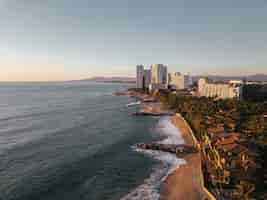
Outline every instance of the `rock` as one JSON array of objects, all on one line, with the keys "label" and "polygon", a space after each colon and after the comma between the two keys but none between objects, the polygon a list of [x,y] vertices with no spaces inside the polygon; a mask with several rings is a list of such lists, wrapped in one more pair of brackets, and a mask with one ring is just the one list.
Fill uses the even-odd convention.
[{"label": "rock", "polygon": [[196,147],[186,145],[182,145],[168,144],[152,143],[148,144],[141,143],[136,145],[138,148],[148,150],[146,149],[154,150],[158,150],[160,151],[172,153],[177,155],[178,156],[185,156],[186,154],[195,153],[199,151],[195,148]]}]

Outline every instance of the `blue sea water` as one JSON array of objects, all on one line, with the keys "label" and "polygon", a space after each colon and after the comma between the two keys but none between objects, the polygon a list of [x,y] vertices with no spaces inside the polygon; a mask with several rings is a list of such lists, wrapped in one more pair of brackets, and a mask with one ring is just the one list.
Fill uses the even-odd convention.
[{"label": "blue sea water", "polygon": [[[103,200],[132,199],[158,199],[158,192],[159,184],[172,167],[177,167],[181,160],[175,158],[170,155],[151,152],[141,153],[132,148],[134,144],[159,140],[163,135],[154,133],[156,129],[160,132],[171,132],[168,120],[144,117],[134,117],[129,114],[137,108],[126,109],[125,105],[133,100],[128,97],[112,95],[114,91],[125,89],[128,85],[87,82],[67,82],[63,83],[0,83],[0,200]],[[164,136],[168,141],[173,137]]]}]

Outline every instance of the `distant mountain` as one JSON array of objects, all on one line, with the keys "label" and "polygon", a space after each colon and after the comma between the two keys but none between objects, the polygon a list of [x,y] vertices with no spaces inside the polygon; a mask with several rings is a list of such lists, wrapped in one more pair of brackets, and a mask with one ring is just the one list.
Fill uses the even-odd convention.
[{"label": "distant mountain", "polygon": [[247,80],[252,81],[267,81],[267,74],[254,74],[256,75],[251,75],[247,77]]},{"label": "distant mountain", "polygon": [[94,81],[99,82],[114,83],[134,83],[136,82],[136,78],[130,77],[93,77],[88,79],[84,79],[81,81]]},{"label": "distant mountain", "polygon": [[248,81],[267,81],[267,74],[253,74],[255,75],[241,76],[220,76],[214,75],[198,76],[193,76],[193,80],[194,82],[198,81],[199,78],[207,77],[215,81],[221,81],[238,80],[242,80],[246,79]]},{"label": "distant mountain", "polygon": [[[242,80],[246,79],[248,81],[267,81],[267,74],[253,74],[255,75],[241,76],[225,76],[213,75],[193,76],[193,82],[197,82],[199,79],[200,78],[207,77],[215,81],[221,81],[238,80]],[[109,83],[136,83],[136,78],[134,77],[91,77],[93,78],[84,79],[80,81],[91,81]]]}]

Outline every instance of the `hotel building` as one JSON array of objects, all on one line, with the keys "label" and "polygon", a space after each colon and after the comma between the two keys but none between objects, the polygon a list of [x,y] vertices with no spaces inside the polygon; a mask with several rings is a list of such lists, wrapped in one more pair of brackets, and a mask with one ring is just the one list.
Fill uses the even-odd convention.
[{"label": "hotel building", "polygon": [[198,82],[198,91],[200,96],[212,97],[216,97],[220,99],[235,98],[241,98],[242,96],[242,86],[241,84],[221,83],[214,83],[208,80],[209,79],[200,78]]}]

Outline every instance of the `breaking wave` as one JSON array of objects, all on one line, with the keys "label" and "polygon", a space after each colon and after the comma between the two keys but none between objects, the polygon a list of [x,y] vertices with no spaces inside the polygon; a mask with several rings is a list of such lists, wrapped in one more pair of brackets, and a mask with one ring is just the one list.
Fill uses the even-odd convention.
[{"label": "breaking wave", "polygon": [[[177,158],[176,155],[170,153],[150,150],[145,150],[134,147],[132,148],[136,151],[144,154],[147,156],[159,161],[159,163],[154,168],[152,174],[148,178],[144,180],[144,183],[139,186],[132,191],[127,195],[120,200],[157,200],[160,198],[160,194],[159,190],[161,185],[165,180],[167,176],[174,172],[179,166],[187,162],[183,159]],[[184,141],[178,128],[172,124],[170,117],[164,117],[159,120],[152,134],[157,134],[163,139],[157,142],[159,143],[170,144],[183,144]]]}]

